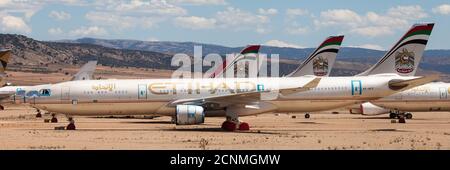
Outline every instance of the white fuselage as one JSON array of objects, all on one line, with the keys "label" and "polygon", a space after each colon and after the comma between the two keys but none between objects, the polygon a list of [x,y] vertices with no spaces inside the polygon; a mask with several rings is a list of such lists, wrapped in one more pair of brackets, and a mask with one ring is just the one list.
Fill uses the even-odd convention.
[{"label": "white fuselage", "polygon": [[[306,112],[328,110],[364,101],[378,99],[398,92],[389,88],[388,83],[392,80],[406,80],[418,77],[404,77],[389,75],[390,76],[366,77],[323,77],[315,88],[302,92],[298,92],[284,95],[275,93],[278,89],[286,89],[302,87],[316,77],[270,78],[238,78],[216,79],[163,79],[119,80],[95,80],[73,81],[43,86],[40,86],[42,95],[27,98],[27,102],[38,108],[52,112],[73,115],[116,115],[151,114],[173,116],[176,108],[168,106],[171,101],[182,99],[192,99],[255,91],[264,91],[262,99],[255,100],[248,104],[255,104],[264,109],[247,112],[244,108],[237,113],[242,116],[246,115],[270,112]],[[206,110],[206,116],[224,116],[224,110],[218,110],[210,111]],[[231,105],[235,105],[233,101],[228,101]],[[229,107],[225,105],[221,107]]]},{"label": "white fuselage", "polygon": [[397,93],[381,99],[377,100],[371,101],[371,103],[384,108],[393,110],[410,111],[450,111],[450,97],[449,99],[450,91],[450,83],[444,83],[441,82],[437,83],[430,83],[420,86],[401,92]]},{"label": "white fuselage", "polygon": [[39,94],[39,90],[43,88],[41,87],[45,87],[49,85],[47,84],[43,84],[45,85],[25,86],[5,86],[0,88],[0,100],[1,102],[10,101],[14,103],[21,103],[25,102],[26,98],[26,97],[30,97],[34,95],[38,95]]}]

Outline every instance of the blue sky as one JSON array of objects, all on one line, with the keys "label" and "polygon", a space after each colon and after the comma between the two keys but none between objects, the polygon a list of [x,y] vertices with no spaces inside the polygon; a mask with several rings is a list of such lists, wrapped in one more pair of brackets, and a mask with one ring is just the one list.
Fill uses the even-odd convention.
[{"label": "blue sky", "polygon": [[132,0],[126,1],[110,0],[0,0],[0,33],[16,33],[25,35],[38,40],[49,40],[72,39],[87,37],[111,39],[132,39],[150,41],[188,41],[210,43],[234,47],[249,44],[265,44],[275,46],[308,47],[315,47],[327,36],[341,34],[345,35],[343,46],[365,47],[375,49],[389,49],[413,23],[436,22],[427,49],[450,49],[450,16],[450,2],[437,0],[431,1],[410,0],[406,1],[392,1],[388,0],[368,1],[353,0],[339,1],[332,1],[318,0],[312,1],[286,0],[282,1],[268,0],[163,0]]}]

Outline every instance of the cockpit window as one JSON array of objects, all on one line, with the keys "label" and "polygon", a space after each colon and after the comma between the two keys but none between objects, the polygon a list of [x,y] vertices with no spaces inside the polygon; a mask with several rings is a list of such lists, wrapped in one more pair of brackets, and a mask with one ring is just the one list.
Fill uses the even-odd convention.
[{"label": "cockpit window", "polygon": [[16,95],[24,96],[26,92],[25,90],[19,89],[16,91]]},{"label": "cockpit window", "polygon": [[40,96],[50,96],[51,95],[50,91],[51,93],[50,89],[41,89],[39,92]]}]

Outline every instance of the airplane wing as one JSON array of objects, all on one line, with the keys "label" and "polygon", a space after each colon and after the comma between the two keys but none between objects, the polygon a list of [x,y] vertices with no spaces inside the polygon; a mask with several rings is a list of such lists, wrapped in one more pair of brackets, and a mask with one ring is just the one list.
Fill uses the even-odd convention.
[{"label": "airplane wing", "polygon": [[[261,98],[261,94],[262,94],[269,91],[254,91],[252,92],[246,92],[230,94],[215,96],[206,97],[190,99],[182,99],[173,101],[168,104],[168,106],[174,106],[182,104],[191,105],[203,105],[212,103],[213,104],[225,105],[236,104],[243,104],[251,102],[259,101]],[[303,86],[294,88],[279,89],[279,92],[284,95],[310,90],[312,88],[316,87],[320,81],[321,78],[315,78]]]},{"label": "airplane wing", "polygon": [[391,90],[396,90],[403,91],[416,87],[430,82],[436,80],[440,78],[440,76],[438,75],[433,75],[429,76],[426,76],[408,80],[391,80],[389,83],[389,88],[393,89]]},{"label": "airplane wing", "polygon": [[71,80],[73,81],[76,80],[89,80],[93,78],[92,76],[95,71],[97,63],[97,61],[89,61],[89,62],[82,66],[78,72],[73,76]]}]

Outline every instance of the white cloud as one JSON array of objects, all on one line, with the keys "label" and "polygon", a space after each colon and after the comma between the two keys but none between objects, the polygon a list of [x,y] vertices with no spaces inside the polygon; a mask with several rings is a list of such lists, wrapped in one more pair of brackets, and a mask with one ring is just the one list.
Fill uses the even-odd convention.
[{"label": "white cloud", "polygon": [[373,44],[362,44],[364,45],[350,46],[348,47],[362,48],[376,50],[381,50],[381,51],[385,50],[384,48],[379,45]]},{"label": "white cloud", "polygon": [[264,15],[276,15],[278,12],[278,10],[273,8],[266,9],[260,8],[258,10],[259,14]]},{"label": "white cloud", "polygon": [[295,35],[305,34],[309,32],[307,31],[309,31],[307,27],[302,27],[298,26],[298,27],[291,26],[286,28],[287,33]]},{"label": "white cloud", "polygon": [[448,4],[444,4],[440,5],[432,9],[433,13],[435,13],[445,15],[449,15],[450,13],[450,5]]},{"label": "white cloud", "polygon": [[388,9],[388,11],[384,14],[377,13],[370,11],[365,14],[366,15],[361,15],[349,9],[337,9],[329,10],[321,12],[320,17],[313,21],[316,28],[320,29],[320,28],[333,26],[333,29],[343,29],[347,32],[355,33],[360,35],[373,37],[380,36],[389,35],[393,34],[397,30],[405,30],[415,22],[421,19],[428,17],[428,14],[423,10],[421,6],[417,5],[412,5],[408,6],[396,6]]},{"label": "white cloud", "polygon": [[410,6],[398,6],[389,9],[387,15],[393,18],[398,18],[410,20],[420,19],[428,17],[428,14],[424,12],[424,10],[418,5],[412,5]]},{"label": "white cloud", "polygon": [[2,31],[4,32],[23,33],[29,33],[31,32],[31,28],[27,25],[23,19],[19,17],[8,15],[1,16],[0,14],[0,26]]},{"label": "white cloud", "polygon": [[60,28],[59,27],[57,28],[50,28],[48,31],[49,34],[54,35],[61,35],[65,32]]},{"label": "white cloud", "polygon": [[254,30],[258,33],[265,33],[269,32],[268,28],[266,28],[266,25],[269,21],[269,17],[264,15],[259,15],[244,11],[242,11],[239,9],[231,7],[228,7],[225,11],[221,11],[217,12],[215,19],[216,19],[217,23],[221,28],[225,28],[235,30],[235,31],[242,30]]},{"label": "white cloud", "polygon": [[131,13],[136,14],[150,14],[164,16],[170,15],[171,16],[178,16],[187,14],[187,11],[185,9],[170,3],[164,0],[152,0],[148,1],[138,0],[133,0],[131,1],[110,1],[106,4],[108,4],[105,8],[104,6],[105,2],[98,2],[97,7],[104,10],[131,14]]},{"label": "white cloud", "polygon": [[355,12],[351,10],[347,9],[332,9],[334,10],[330,10],[324,11],[320,13],[321,21],[319,22],[315,22],[316,26],[321,26],[340,25],[344,25],[355,26],[359,25],[363,22],[363,18]]},{"label": "white cloud", "polygon": [[155,26],[158,22],[162,21],[162,20],[155,17],[136,17],[123,15],[119,15],[114,13],[108,12],[88,12],[85,16],[85,18],[91,22],[92,24],[97,25],[106,26],[118,31],[121,31],[125,29],[135,28],[135,27],[139,26],[143,28],[151,28]]},{"label": "white cloud", "polygon": [[225,0],[169,0],[169,2],[173,2],[178,4],[195,5],[224,5],[226,4]]},{"label": "white cloud", "polygon": [[160,40],[154,37],[150,37],[145,40],[146,41],[158,41]]},{"label": "white cloud", "polygon": [[60,21],[65,20],[67,20],[71,18],[71,15],[70,14],[63,11],[51,11],[49,15],[49,17],[53,18]]},{"label": "white cloud", "polygon": [[71,36],[99,36],[106,35],[107,33],[107,31],[103,28],[96,26],[93,26],[89,27],[81,27],[77,29],[70,31],[69,34]]},{"label": "white cloud", "polygon": [[308,10],[296,8],[290,9],[292,8],[288,9],[287,8],[286,13],[287,17],[292,19],[293,18],[297,16],[303,16],[309,14]]},{"label": "white cloud", "polygon": [[210,29],[215,27],[216,21],[215,19],[210,19],[202,17],[192,16],[188,17],[178,17],[174,19],[175,25],[185,28],[197,30],[198,29]]},{"label": "white cloud", "polygon": [[382,35],[389,35],[393,34],[393,30],[390,27],[386,26],[370,26],[366,27],[360,27],[351,29],[350,32],[357,33],[357,34],[372,37],[374,37]]},{"label": "white cloud", "polygon": [[264,43],[264,45],[268,46],[279,47],[283,47],[298,48],[305,48],[305,47],[290,43],[279,40],[270,40]]}]

